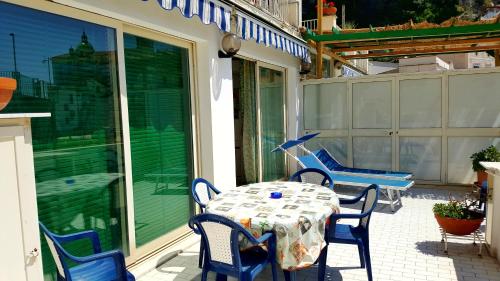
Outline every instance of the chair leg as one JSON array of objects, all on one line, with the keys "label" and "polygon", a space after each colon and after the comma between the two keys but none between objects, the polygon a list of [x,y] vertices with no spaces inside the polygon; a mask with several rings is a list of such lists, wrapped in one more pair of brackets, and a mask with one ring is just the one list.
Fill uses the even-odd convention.
[{"label": "chair leg", "polygon": [[198,267],[201,268],[203,267],[204,251],[204,247],[203,238],[200,242],[199,260],[199,262]]},{"label": "chair leg", "polygon": [[369,281],[373,281],[371,263],[370,252],[369,247],[369,243],[368,238],[367,238],[363,240],[363,242],[364,254],[366,267],[368,278]]},{"label": "chair leg", "polygon": [[292,271],[284,270],[283,271],[285,277],[285,281],[296,281],[296,271]]},{"label": "chair leg", "polygon": [[274,281],[278,281],[277,272],[277,268],[276,263],[274,260],[272,263],[271,261],[272,276],[272,280]]},{"label": "chair leg", "polygon": [[217,273],[216,276],[216,281],[227,281],[227,275]]},{"label": "chair leg", "polygon": [[326,245],[322,250],[319,257],[318,277],[318,281],[322,281],[325,279],[326,265],[327,257],[328,245]]},{"label": "chair leg", "polygon": [[357,244],[359,256],[360,262],[360,266],[361,268],[365,268],[365,255],[364,251],[363,242],[362,244],[361,242]]},{"label": "chair leg", "polygon": [[208,269],[207,271],[204,267],[202,271],[201,281],[207,281]]}]

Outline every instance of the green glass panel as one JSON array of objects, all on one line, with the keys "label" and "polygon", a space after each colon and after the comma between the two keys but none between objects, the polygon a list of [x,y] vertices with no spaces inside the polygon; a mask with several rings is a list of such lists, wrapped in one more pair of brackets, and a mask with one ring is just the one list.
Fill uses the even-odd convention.
[{"label": "green glass panel", "polygon": [[136,243],[138,247],[158,238],[175,229],[186,224],[191,214],[190,184],[192,180],[193,169],[192,148],[189,74],[187,49],[128,34],[124,34],[125,58],[129,114],[133,181]]},{"label": "green glass panel", "polygon": [[285,177],[286,173],[285,158],[284,153],[272,153],[270,151],[285,141],[285,115],[284,108],[285,104],[284,95],[284,73],[276,70],[260,67],[259,72],[261,126],[262,138],[261,136],[262,150],[263,181],[268,181],[277,180]]},{"label": "green glass panel", "polygon": [[[2,113],[13,112],[51,112],[51,118],[36,118],[32,120],[32,133],[39,218],[52,232],[66,234],[92,229],[97,230],[104,250],[119,248],[127,252],[126,230],[121,128],[119,106],[119,93],[117,88],[115,31],[110,28],[0,2],[0,24],[3,36],[0,42],[0,76],[16,77],[19,86],[12,101]],[[43,265],[46,280],[55,280],[55,265],[43,238],[42,240]],[[65,245],[70,253],[79,256],[91,254],[89,241],[79,243]]]}]

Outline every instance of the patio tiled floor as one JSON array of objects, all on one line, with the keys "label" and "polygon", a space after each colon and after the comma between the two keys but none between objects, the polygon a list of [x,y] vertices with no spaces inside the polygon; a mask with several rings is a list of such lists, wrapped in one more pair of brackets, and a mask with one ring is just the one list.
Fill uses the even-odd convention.
[{"label": "patio tiled floor", "polygon": [[[460,197],[465,189],[436,187],[438,188],[413,188],[405,194],[403,200],[404,206],[393,213],[383,201],[372,216],[370,238],[374,280],[436,280],[445,281],[458,280],[462,281],[473,280],[500,280],[500,264],[494,259],[488,256],[487,252],[483,249],[483,258],[478,257],[478,247],[473,247],[471,238],[450,238],[449,243],[449,255],[443,254],[443,245],[440,241],[441,237],[436,223],[432,213],[432,206],[435,202],[447,200],[449,192]],[[194,239],[195,243],[190,244],[176,257],[139,276],[138,281],[197,280],[201,280],[201,271],[197,267],[199,245]],[[356,281],[367,280],[365,269],[359,268],[359,260],[356,246],[333,244],[329,247],[327,267],[327,280],[351,280]],[[316,267],[298,272],[298,280],[316,280]],[[258,280],[271,280],[269,269],[264,274],[260,276]],[[339,189],[338,193],[343,195],[347,194],[346,189]],[[354,209],[343,209],[342,212],[352,212]],[[209,280],[215,280],[215,275],[209,275]],[[280,272],[279,280],[285,280]],[[138,272],[137,268],[132,272]]]}]

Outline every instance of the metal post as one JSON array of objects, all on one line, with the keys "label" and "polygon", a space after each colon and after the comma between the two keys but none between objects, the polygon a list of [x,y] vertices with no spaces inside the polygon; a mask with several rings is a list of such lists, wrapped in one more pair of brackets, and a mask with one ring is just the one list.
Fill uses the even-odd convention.
[{"label": "metal post", "polygon": [[46,63],[45,62],[47,63],[48,77],[49,83],[50,85],[52,80],[51,78],[51,74],[50,61],[50,57],[45,58],[47,59],[42,60],[42,63]]},{"label": "metal post", "polygon": [[345,4],[342,4],[342,29],[345,29]]},{"label": "metal post", "polygon": [[14,66],[14,70],[17,74],[18,71],[17,66],[16,49],[15,38],[15,34],[13,33],[8,34],[12,37],[13,54]]}]

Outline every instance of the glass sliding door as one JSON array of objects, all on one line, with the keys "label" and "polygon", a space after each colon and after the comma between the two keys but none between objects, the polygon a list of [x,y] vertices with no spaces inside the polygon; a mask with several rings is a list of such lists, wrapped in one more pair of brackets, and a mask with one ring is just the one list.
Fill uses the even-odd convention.
[{"label": "glass sliding door", "polygon": [[259,96],[261,144],[262,166],[262,181],[268,181],[277,180],[286,177],[286,165],[284,153],[271,153],[271,150],[285,141],[286,136],[285,115],[285,75],[283,71],[260,66],[259,69]]},{"label": "glass sliding door", "polygon": [[[18,88],[10,105],[1,113],[50,112],[51,118],[36,118],[32,120],[32,133],[39,220],[57,234],[66,234],[92,229],[98,232],[104,250],[120,248],[127,253],[124,176],[117,70],[116,34],[114,29],[91,23],[0,2],[0,24],[3,38],[0,42],[0,75],[17,79]],[[42,249],[45,280],[56,280],[56,268],[47,246],[42,238]],[[93,253],[88,241],[66,244],[68,251],[81,257]]]},{"label": "glass sliding door", "polygon": [[124,34],[125,61],[129,117],[134,201],[136,247],[140,247],[186,224],[192,212],[189,188],[193,175],[192,135],[190,99],[189,62],[189,49],[129,34]]}]

